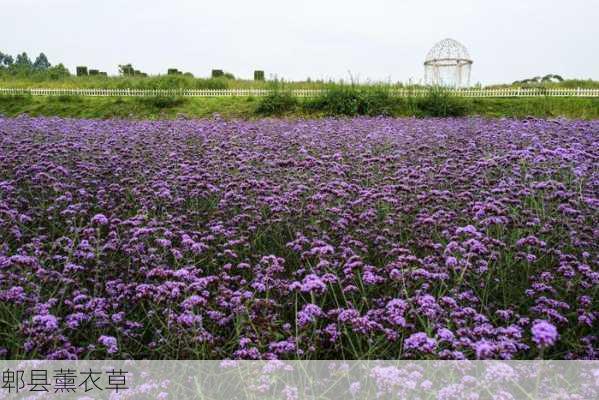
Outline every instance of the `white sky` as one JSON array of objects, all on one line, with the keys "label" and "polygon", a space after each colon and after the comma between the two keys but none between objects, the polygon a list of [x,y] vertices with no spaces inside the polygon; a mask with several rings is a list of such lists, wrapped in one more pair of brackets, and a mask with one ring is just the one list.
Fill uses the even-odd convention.
[{"label": "white sky", "polygon": [[0,0],[0,51],[14,55],[25,50],[33,60],[40,51],[45,52],[52,64],[63,62],[73,73],[75,65],[85,65],[115,74],[119,64],[132,63],[136,68],[149,73],[166,73],[166,68],[175,67],[198,76],[209,76],[211,68],[221,68],[243,78],[251,78],[254,69],[264,69],[268,77],[274,74],[287,79],[348,78],[350,73],[361,80],[420,81],[423,77],[423,59],[435,42],[449,36],[463,43],[473,58],[472,83],[480,82],[484,84],[507,82],[555,72],[567,78],[599,79],[599,0],[503,0],[495,1],[453,0],[207,0],[121,0]]}]

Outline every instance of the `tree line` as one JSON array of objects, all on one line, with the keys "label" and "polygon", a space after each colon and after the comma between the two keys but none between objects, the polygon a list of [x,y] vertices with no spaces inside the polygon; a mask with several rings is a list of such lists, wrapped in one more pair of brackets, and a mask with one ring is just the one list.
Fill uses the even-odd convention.
[{"label": "tree line", "polygon": [[0,52],[0,73],[22,76],[41,75],[46,76],[52,79],[59,79],[70,75],[69,71],[62,63],[52,66],[44,52],[40,53],[33,62],[26,52],[18,54],[14,57],[1,51]]}]

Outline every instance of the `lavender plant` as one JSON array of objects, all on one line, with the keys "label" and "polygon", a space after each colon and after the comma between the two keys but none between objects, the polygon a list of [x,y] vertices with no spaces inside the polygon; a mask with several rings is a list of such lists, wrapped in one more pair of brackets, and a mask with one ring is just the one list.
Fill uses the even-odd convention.
[{"label": "lavender plant", "polygon": [[422,359],[597,359],[598,354],[599,121],[355,118],[350,120],[162,121],[85,120],[21,117],[0,119],[0,357],[63,359],[88,358],[268,359],[399,358]]}]

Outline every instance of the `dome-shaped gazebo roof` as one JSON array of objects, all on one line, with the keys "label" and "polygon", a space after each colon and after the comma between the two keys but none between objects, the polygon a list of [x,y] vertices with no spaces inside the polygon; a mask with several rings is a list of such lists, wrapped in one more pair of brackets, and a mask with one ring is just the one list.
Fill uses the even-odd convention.
[{"label": "dome-shaped gazebo roof", "polygon": [[425,60],[425,64],[430,62],[450,60],[461,61],[461,62],[472,63],[470,56],[465,46],[453,39],[447,38],[436,43],[428,53]]},{"label": "dome-shaped gazebo roof", "polygon": [[428,53],[424,61],[425,73],[425,80],[426,84],[436,86],[438,85],[456,87],[469,87],[471,67],[473,62],[465,46],[455,40],[447,38],[436,43]]}]

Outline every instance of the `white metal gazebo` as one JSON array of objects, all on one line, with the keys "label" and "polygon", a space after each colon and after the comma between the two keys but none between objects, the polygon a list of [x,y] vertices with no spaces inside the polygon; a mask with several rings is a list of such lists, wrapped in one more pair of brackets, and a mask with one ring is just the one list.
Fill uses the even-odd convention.
[{"label": "white metal gazebo", "polygon": [[436,43],[428,53],[424,62],[425,72],[425,83],[428,85],[454,87],[458,88],[463,87],[468,87],[470,83],[471,66],[473,62],[465,46],[455,40],[448,38]]}]

